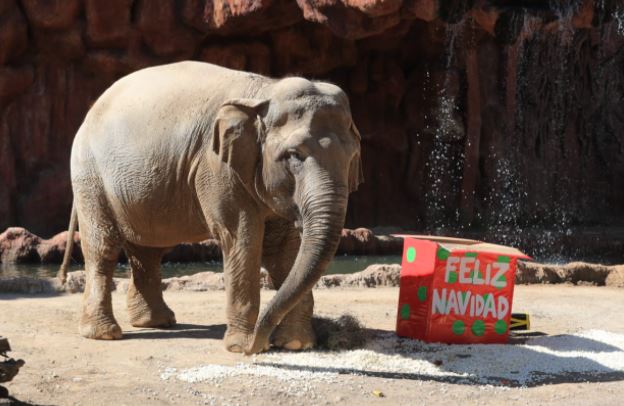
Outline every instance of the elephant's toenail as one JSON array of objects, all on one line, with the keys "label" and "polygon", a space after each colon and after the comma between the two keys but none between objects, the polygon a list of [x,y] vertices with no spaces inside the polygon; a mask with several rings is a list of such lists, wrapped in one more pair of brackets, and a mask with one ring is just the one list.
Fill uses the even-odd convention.
[{"label": "elephant's toenail", "polygon": [[236,344],[228,347],[227,350],[234,353],[242,353],[243,351],[241,346]]},{"label": "elephant's toenail", "polygon": [[302,348],[302,344],[299,340],[295,339],[295,340],[290,341],[283,347],[289,350],[298,350]]}]

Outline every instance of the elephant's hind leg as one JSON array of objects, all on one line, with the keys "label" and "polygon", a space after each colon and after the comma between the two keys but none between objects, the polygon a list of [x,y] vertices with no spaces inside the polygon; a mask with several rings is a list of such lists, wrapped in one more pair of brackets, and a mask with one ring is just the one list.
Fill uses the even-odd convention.
[{"label": "elephant's hind leg", "polygon": [[102,218],[97,218],[99,213],[97,209],[89,211],[92,217],[88,218],[81,214],[87,212],[79,207],[79,219],[81,238],[81,246],[85,258],[86,280],[82,304],[82,310],[79,327],[80,334],[85,337],[95,339],[118,339],[122,337],[122,332],[113,314],[111,293],[113,283],[112,276],[117,263],[120,250],[118,246],[118,239],[110,236],[106,236],[104,231],[113,229],[101,222]]},{"label": "elephant's hind leg", "polygon": [[[290,221],[277,220],[267,224],[263,249],[263,265],[268,271],[275,289],[279,288],[291,270],[297,255],[300,244],[299,234]],[[312,325],[312,320],[314,301],[312,292],[308,292],[301,298],[299,302],[284,318],[277,327],[272,337],[272,344],[277,347],[293,350],[309,349],[316,345],[316,337]]]},{"label": "elephant's hind leg", "polygon": [[160,265],[165,249],[161,248],[142,247],[126,243],[125,249],[132,272],[132,275],[127,294],[127,305],[131,324],[136,327],[172,327],[176,322],[174,313],[165,303],[162,295]]}]

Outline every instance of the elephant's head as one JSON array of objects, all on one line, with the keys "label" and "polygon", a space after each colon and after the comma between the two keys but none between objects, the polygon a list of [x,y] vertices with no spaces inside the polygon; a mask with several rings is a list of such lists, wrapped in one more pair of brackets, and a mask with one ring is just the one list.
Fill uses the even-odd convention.
[{"label": "elephant's head", "polygon": [[215,150],[236,172],[247,189],[261,205],[276,215],[293,221],[301,231],[302,242],[292,270],[274,297],[261,314],[256,324],[254,338],[245,352],[256,353],[265,347],[274,328],[281,320],[314,285],[324,272],[336,250],[345,218],[348,195],[363,181],[360,158],[360,136],[352,120],[347,95],[338,87],[328,83],[314,82],[299,78],[287,78],[275,82],[261,91],[262,97],[258,99],[237,99],[226,103],[219,112],[216,122],[214,145]]}]

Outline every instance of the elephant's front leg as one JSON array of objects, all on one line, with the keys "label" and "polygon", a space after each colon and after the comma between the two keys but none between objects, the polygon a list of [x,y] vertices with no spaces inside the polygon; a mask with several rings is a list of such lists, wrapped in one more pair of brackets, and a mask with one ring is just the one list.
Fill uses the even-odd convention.
[{"label": "elephant's front leg", "polygon": [[[275,289],[279,289],[291,270],[295,260],[301,243],[299,233],[291,222],[284,220],[276,220],[267,223],[266,227],[262,259],[263,265],[268,271]],[[303,296],[299,302],[284,318],[277,327],[273,335],[272,341],[273,345],[291,350],[296,350],[312,348],[316,342],[316,337],[312,325],[312,319],[314,303],[313,294],[309,292]]]},{"label": "elephant's front leg", "polygon": [[253,225],[249,223],[240,225],[236,234],[230,238],[225,237],[221,240],[224,257],[224,278],[227,302],[226,306],[227,328],[224,339],[225,348],[231,352],[243,352],[253,338],[253,334],[259,311],[260,303],[260,268],[263,228],[262,224]]}]

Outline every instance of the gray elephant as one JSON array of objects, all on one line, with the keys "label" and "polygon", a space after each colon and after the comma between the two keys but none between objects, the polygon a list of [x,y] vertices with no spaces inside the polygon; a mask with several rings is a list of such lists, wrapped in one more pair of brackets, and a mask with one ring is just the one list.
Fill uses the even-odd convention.
[{"label": "gray elephant", "polygon": [[[175,324],[175,315],[164,302],[161,289],[160,262],[164,252],[179,243],[217,238],[222,246],[227,300],[227,329],[224,340],[227,350],[252,354],[274,346],[295,350],[312,347],[316,341],[311,324],[313,305],[312,289],[334,255],[344,222],[348,196],[361,183],[360,136],[352,120],[347,95],[336,85],[293,77],[278,80],[199,62],[188,61],[139,70],[115,82],[93,105],[76,135],[71,152],[71,177],[74,196],[70,236],[79,222],[87,277],[79,329],[83,336],[96,339],[118,339],[123,335],[114,317],[111,301],[112,275],[121,249],[125,250],[133,273],[126,298],[132,326],[165,327]],[[278,290],[259,317],[260,266],[265,266]],[[65,281],[68,255],[58,274]]]}]

